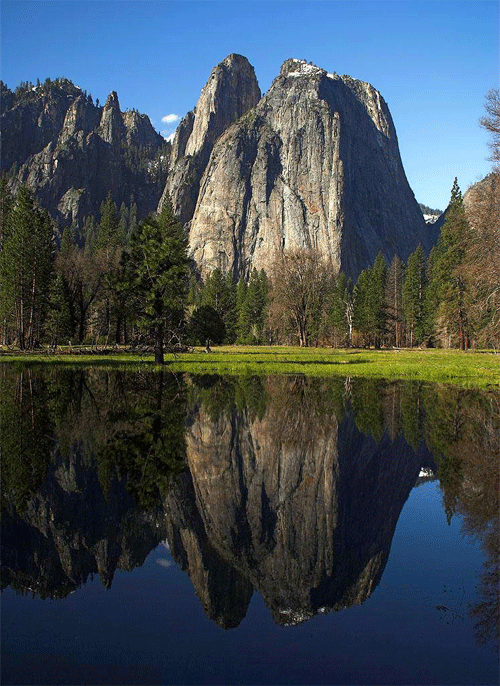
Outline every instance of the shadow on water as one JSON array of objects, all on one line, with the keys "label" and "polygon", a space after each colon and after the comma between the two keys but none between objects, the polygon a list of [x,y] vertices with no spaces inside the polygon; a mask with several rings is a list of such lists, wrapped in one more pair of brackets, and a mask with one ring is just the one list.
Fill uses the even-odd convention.
[{"label": "shadow on water", "polygon": [[472,610],[479,641],[498,638],[498,458],[500,454],[500,399],[498,394],[436,387],[415,382],[401,383],[347,378],[326,380],[299,376],[259,377],[175,376],[167,372],[128,372],[97,368],[17,371],[1,367],[0,435],[2,450],[2,587],[47,598],[65,597],[97,573],[105,587],[111,587],[116,570],[137,568],[161,541],[167,540],[174,560],[189,576],[207,615],[222,628],[237,627],[245,616],[254,590],[260,593],[278,625],[298,624],[315,615],[363,603],[378,585],[385,568],[398,518],[412,488],[423,478],[439,477],[447,518],[461,514],[465,531],[480,541],[488,557],[480,581],[481,601]]}]

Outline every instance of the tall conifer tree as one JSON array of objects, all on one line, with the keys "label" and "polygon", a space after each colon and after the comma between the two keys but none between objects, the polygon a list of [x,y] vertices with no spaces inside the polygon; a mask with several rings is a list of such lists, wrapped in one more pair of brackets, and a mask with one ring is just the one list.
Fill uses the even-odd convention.
[{"label": "tall conifer tree", "polygon": [[129,257],[130,290],[135,294],[137,309],[137,324],[145,330],[150,332],[154,341],[155,357],[155,364],[164,364],[164,352],[165,336],[182,325],[187,294],[188,274],[187,242],[183,227],[175,216],[170,202],[165,202],[160,215],[147,217],[141,224],[131,238]]},{"label": "tall conifer tree", "polygon": [[465,263],[467,246],[470,241],[470,227],[464,209],[461,191],[455,178],[446,220],[442,227],[439,239],[430,256],[430,305],[431,315],[435,325],[440,323],[445,326],[450,340],[457,338],[460,349],[465,350],[470,346],[468,319],[468,295],[466,285]]},{"label": "tall conifer tree", "polygon": [[410,347],[413,347],[414,343],[420,343],[424,335],[425,301],[426,275],[426,269],[425,256],[423,248],[420,244],[415,252],[410,255],[408,261],[402,295],[403,313],[409,329],[409,339]]}]

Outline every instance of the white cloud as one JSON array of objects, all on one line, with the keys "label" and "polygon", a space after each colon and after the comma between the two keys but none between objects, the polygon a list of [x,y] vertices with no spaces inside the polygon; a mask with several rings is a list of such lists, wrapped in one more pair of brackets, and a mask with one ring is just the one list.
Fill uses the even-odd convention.
[{"label": "white cloud", "polygon": [[166,141],[172,142],[174,138],[175,134],[175,131],[171,133],[167,130],[165,130],[161,132],[161,134]]},{"label": "white cloud", "polygon": [[169,123],[170,124],[179,121],[180,117],[176,114],[169,114],[165,116],[163,116],[161,121],[165,123]]}]

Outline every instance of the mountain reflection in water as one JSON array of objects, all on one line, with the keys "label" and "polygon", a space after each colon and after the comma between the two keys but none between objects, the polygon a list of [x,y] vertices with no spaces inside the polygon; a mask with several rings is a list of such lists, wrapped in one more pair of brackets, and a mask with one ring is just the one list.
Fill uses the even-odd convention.
[{"label": "mountain reflection in water", "polygon": [[400,513],[423,468],[438,476],[447,515],[462,514],[464,530],[480,540],[488,559],[480,581],[482,600],[473,610],[479,640],[494,638],[498,630],[498,468],[500,453],[500,395],[411,383],[389,383],[371,380],[326,380],[303,377],[195,377],[88,369],[15,372],[4,365],[0,370],[2,384],[0,434],[2,453],[2,586],[44,597],[65,597],[97,573],[108,588],[117,569],[129,570],[142,565],[149,552],[165,539],[175,562],[189,575],[207,615],[225,629],[238,626],[246,614],[254,590],[259,591],[278,624],[297,624],[317,614],[361,604],[381,581]]}]

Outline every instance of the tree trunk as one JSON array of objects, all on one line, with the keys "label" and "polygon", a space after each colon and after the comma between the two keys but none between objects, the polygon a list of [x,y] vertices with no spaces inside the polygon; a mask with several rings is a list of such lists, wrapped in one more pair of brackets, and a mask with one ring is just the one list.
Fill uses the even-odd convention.
[{"label": "tree trunk", "polygon": [[160,365],[164,365],[164,358],[163,335],[163,323],[158,323],[155,328],[155,364]]}]

